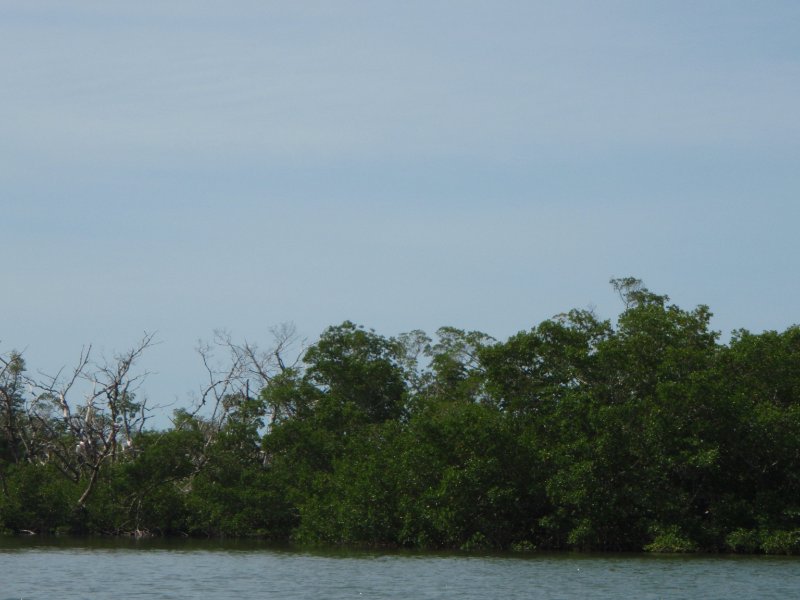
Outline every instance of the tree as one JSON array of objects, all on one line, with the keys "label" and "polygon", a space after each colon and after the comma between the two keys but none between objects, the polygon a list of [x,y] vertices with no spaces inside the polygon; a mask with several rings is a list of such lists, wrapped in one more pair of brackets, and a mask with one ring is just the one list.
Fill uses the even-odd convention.
[{"label": "tree", "polygon": [[24,416],[24,400],[23,395],[25,363],[20,353],[12,351],[9,355],[5,356],[0,355],[0,463],[4,461],[16,463],[23,459],[26,452],[25,447]]},{"label": "tree", "polygon": [[479,355],[485,374],[489,400],[503,410],[522,416],[540,417],[556,409],[565,398],[577,390],[586,393],[594,389],[599,379],[597,352],[600,345],[612,335],[609,321],[600,321],[591,311],[573,310],[540,324],[529,331],[516,334],[503,343],[483,348]]},{"label": "tree", "polygon": [[376,423],[398,418],[403,414],[406,395],[405,375],[400,365],[404,349],[397,341],[379,336],[375,332],[346,321],[340,325],[328,328],[316,343],[309,348],[304,357],[306,380],[325,392],[322,409],[334,412],[351,409],[366,423]]},{"label": "tree", "polygon": [[495,339],[484,333],[476,331],[466,331],[452,327],[442,327],[436,331],[437,342],[426,347],[426,355],[430,358],[428,384],[421,396],[435,401],[444,397],[448,401],[461,400],[467,402],[479,402],[483,400],[485,391],[484,386],[485,381],[484,366],[481,361],[481,352],[495,343]]},{"label": "tree", "polygon": [[[115,357],[113,361],[91,362],[91,347],[83,351],[76,367],[64,378],[61,372],[32,383],[36,396],[28,412],[38,460],[50,462],[68,478],[83,485],[83,490],[77,502],[77,508],[83,508],[94,490],[103,465],[114,462],[132,447],[135,436],[143,430],[147,417],[146,401],[136,401],[136,393],[148,373],[134,373],[133,369],[137,361],[154,342],[153,334],[145,334],[139,343],[130,350]],[[84,384],[85,399],[83,403],[72,400],[78,383]]]}]

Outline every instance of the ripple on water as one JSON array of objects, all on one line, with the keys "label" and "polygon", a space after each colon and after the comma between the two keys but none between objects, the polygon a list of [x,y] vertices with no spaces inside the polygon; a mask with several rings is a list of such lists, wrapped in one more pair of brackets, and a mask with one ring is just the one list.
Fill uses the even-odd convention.
[{"label": "ripple on water", "polygon": [[492,597],[512,599],[633,598],[666,600],[690,597],[717,598],[796,598],[800,587],[800,559],[761,557],[684,557],[579,555],[477,556],[432,554],[320,553],[299,552],[244,545],[80,545],[50,545],[4,542],[0,545],[0,600],[44,598],[75,599],[124,597],[128,600],[140,598],[260,598],[288,600],[315,598],[337,599],[377,599],[414,598],[419,600],[454,598],[465,600]]}]

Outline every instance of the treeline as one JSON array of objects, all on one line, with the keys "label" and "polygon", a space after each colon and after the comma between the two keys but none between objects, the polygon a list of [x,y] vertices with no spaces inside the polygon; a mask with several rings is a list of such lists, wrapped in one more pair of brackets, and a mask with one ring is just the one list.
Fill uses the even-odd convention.
[{"label": "treeline", "polygon": [[[635,550],[800,553],[800,327],[755,334],[741,329],[724,345],[710,328],[708,307],[683,310],[631,278],[611,281],[625,306],[615,323],[582,309],[566,312],[501,342],[481,333],[442,328],[433,340],[418,330],[392,339],[348,322],[329,328],[293,362],[287,358],[292,332],[280,331],[274,347],[265,352],[221,338],[217,347],[227,351],[223,367],[215,366],[210,346],[202,351],[210,379],[192,410],[177,411],[168,430],[148,430],[146,408],[137,402],[132,366],[151,341],[148,336],[132,351],[98,367],[86,352],[74,372],[40,381],[30,379],[21,356],[7,354],[0,365],[0,525],[5,532],[214,536],[258,536],[276,541],[417,548]],[[81,401],[71,399],[82,382]]]}]

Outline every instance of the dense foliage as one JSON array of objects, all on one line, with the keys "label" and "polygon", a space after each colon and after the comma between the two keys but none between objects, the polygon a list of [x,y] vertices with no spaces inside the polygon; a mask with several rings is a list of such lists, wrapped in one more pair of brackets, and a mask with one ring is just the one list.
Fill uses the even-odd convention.
[{"label": "dense foliage", "polygon": [[156,431],[125,425],[138,408],[132,393],[119,394],[119,381],[111,377],[104,411],[86,407],[68,413],[64,399],[51,391],[26,396],[24,360],[16,353],[4,356],[0,378],[0,527],[7,532],[246,536],[310,543],[472,549],[565,549],[800,553],[800,327],[755,334],[741,329],[724,345],[710,328],[707,306],[684,310],[646,289],[637,279],[612,280],[625,306],[615,324],[582,309],[565,312],[501,343],[484,334],[443,327],[432,340],[419,330],[391,339],[349,322],[327,329],[294,366],[285,365],[276,351],[278,369],[265,375],[260,389],[241,388],[221,396],[219,413],[177,411],[171,429]]}]

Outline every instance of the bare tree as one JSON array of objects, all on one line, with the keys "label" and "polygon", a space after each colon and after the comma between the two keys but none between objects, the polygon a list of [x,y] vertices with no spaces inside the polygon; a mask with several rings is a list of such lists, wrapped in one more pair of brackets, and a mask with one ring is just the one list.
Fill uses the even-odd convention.
[{"label": "bare tree", "polygon": [[[203,410],[210,411],[207,421],[212,432],[220,431],[236,406],[236,400],[253,400],[278,374],[297,369],[305,349],[305,340],[300,340],[293,324],[283,324],[270,329],[273,344],[264,351],[257,344],[246,341],[239,343],[234,341],[227,331],[215,331],[213,343],[201,342],[197,349],[205,367],[207,380],[190,415],[197,418]],[[279,407],[267,406],[266,410],[270,425],[281,416]],[[220,350],[224,356],[221,363],[216,356]],[[287,354],[292,356],[291,362],[287,358]]]},{"label": "bare tree", "polygon": [[[103,464],[116,461],[123,453],[131,448],[136,434],[141,432],[147,419],[146,399],[139,401],[135,396],[148,372],[135,373],[133,368],[145,351],[154,344],[154,334],[146,333],[132,349],[96,364],[91,360],[92,346],[83,349],[75,367],[66,374],[63,369],[54,375],[41,374],[40,380],[30,382],[35,395],[27,410],[34,454],[41,461],[53,461],[63,474],[78,483],[84,481],[85,485],[78,501],[78,507],[83,507],[92,492]],[[77,395],[83,395],[82,401],[73,399]]]},{"label": "bare tree", "polygon": [[197,456],[192,457],[195,472],[202,470],[208,459],[210,449],[233,420],[243,423],[271,426],[279,416],[279,411],[263,401],[261,392],[278,375],[296,368],[300,362],[305,348],[305,341],[299,338],[293,325],[285,324],[269,329],[273,339],[268,349],[262,350],[257,344],[246,341],[237,343],[227,331],[215,330],[212,342],[199,341],[197,349],[206,373],[206,381],[195,398],[191,411],[176,411],[174,423],[175,427],[189,427],[200,431],[203,438],[202,448]]}]

